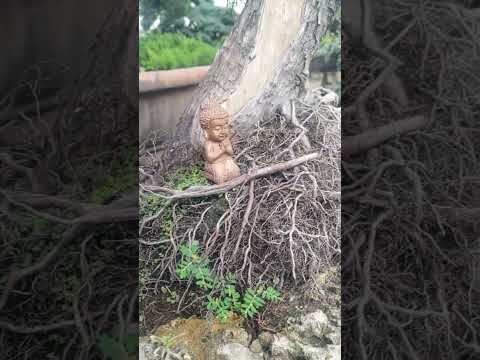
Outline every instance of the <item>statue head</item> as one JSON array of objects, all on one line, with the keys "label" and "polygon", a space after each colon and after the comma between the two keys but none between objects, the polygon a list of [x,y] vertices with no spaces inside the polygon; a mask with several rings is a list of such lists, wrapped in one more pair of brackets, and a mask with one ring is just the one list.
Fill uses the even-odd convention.
[{"label": "statue head", "polygon": [[205,131],[207,139],[211,141],[217,142],[221,142],[226,139],[229,135],[229,115],[227,111],[215,100],[210,99],[200,106],[200,110],[199,117],[201,128]]}]

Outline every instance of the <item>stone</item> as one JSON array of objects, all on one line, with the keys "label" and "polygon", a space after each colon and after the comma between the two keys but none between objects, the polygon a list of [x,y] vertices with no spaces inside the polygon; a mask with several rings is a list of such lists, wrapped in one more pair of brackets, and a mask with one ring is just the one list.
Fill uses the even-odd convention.
[{"label": "stone", "polygon": [[339,344],[337,345],[329,345],[328,347],[328,351],[326,355],[325,360],[341,360],[341,345]]},{"label": "stone", "polygon": [[[216,352],[224,345],[230,343],[237,343],[248,348],[250,341],[250,335],[242,326],[242,318],[234,317],[225,322],[222,322],[216,318],[206,319],[201,319],[194,316],[187,319],[177,319],[170,322],[157,328],[154,335],[149,336],[161,343],[164,338],[172,339],[170,347],[175,354],[184,356],[183,360],[187,360],[188,356],[194,360],[212,360],[216,359]],[[186,358],[184,354],[189,354]]]},{"label": "stone", "polygon": [[140,338],[139,345],[139,352],[138,350],[139,356],[139,360],[152,360],[156,359],[156,357],[154,353],[155,349],[154,345],[149,341],[143,338]]},{"label": "stone", "polygon": [[304,315],[301,319],[300,332],[302,332],[306,335],[312,335],[318,338],[322,338],[326,336],[333,331],[329,323],[329,319],[325,313],[320,310],[315,311],[315,312]]},{"label": "stone", "polygon": [[175,344],[171,349],[180,359],[187,360],[308,360],[341,360],[341,351],[340,310],[330,309],[323,311],[319,309],[307,314],[292,316],[287,319],[288,327],[276,334],[265,331],[260,333],[257,339],[252,339],[251,335],[243,328],[242,319],[231,319],[230,323],[222,323],[215,319],[206,320],[193,317],[189,319],[178,319],[158,329],[155,334],[150,336],[147,341],[141,338],[139,350],[139,360],[157,360],[155,353],[162,349],[162,340],[166,337],[175,338]]},{"label": "stone", "polygon": [[224,345],[217,351],[217,355],[216,360],[263,360],[263,356],[260,354],[253,353],[249,348],[243,345],[236,343],[229,343]]},{"label": "stone", "polygon": [[281,335],[275,335],[272,342],[271,347],[271,360],[292,360],[295,358],[291,356],[291,352],[295,352],[294,345],[287,336]]},{"label": "stone", "polygon": [[247,331],[241,328],[232,328],[225,330],[222,334],[222,341],[224,344],[231,343],[236,343],[244,346],[247,347],[249,346],[251,340],[251,336],[249,335]]},{"label": "stone", "polygon": [[209,101],[201,105],[199,114],[200,124],[205,136],[205,141],[203,147],[203,155],[206,161],[205,168],[205,174],[207,178],[217,184],[221,184],[232,180],[240,175],[240,170],[233,158],[234,152],[230,138],[229,123],[229,115],[227,111],[223,109],[219,103],[213,100]]},{"label": "stone", "polygon": [[262,353],[263,349],[262,350],[262,346],[259,340],[257,339],[252,342],[249,348],[254,353]]},{"label": "stone", "polygon": [[270,360],[294,360],[298,359],[309,360],[341,360],[340,343],[340,324],[335,317],[340,314],[338,312],[328,315],[320,309],[316,311],[287,319],[288,327],[279,334],[274,335],[272,340],[270,349],[271,355]]},{"label": "stone", "polygon": [[281,335],[280,336],[276,336],[272,345],[270,360],[295,360],[299,359],[306,360],[341,360],[341,349],[340,345],[314,346],[309,344],[305,344],[289,339],[287,336]]},{"label": "stone", "polygon": [[270,349],[274,338],[273,334],[268,332],[262,332],[258,335],[258,339],[261,345],[264,349]]}]

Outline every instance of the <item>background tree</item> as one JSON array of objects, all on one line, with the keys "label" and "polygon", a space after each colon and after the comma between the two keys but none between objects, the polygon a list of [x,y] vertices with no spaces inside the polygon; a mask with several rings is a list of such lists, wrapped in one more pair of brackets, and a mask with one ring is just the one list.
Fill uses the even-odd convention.
[{"label": "background tree", "polygon": [[339,7],[335,14],[335,16],[330,23],[326,35],[322,39],[318,48],[314,55],[315,61],[321,69],[329,69],[326,71],[332,71],[333,69],[339,71],[341,66],[341,13]]},{"label": "background tree", "polygon": [[189,24],[179,31],[188,36],[197,37],[203,41],[215,45],[220,45],[222,41],[226,38],[232,29],[237,17],[235,11],[231,8],[227,8],[215,6],[213,0],[199,0],[197,5],[192,8],[188,17],[189,21]]},{"label": "background tree", "polygon": [[[147,32],[150,30],[157,30],[163,33],[167,32],[180,33],[190,37],[196,37],[203,41],[216,46],[220,45],[221,41],[229,34],[237,17],[235,11],[231,8],[220,7],[215,5],[213,0],[199,0],[191,1],[181,0],[177,1],[171,0],[164,1],[156,0],[140,0],[140,14],[143,30]],[[158,19],[159,21],[158,27],[151,28]]]},{"label": "background tree", "polygon": [[248,0],[243,11],[232,32],[217,55],[206,78],[198,87],[191,103],[182,115],[175,137],[180,142],[185,142],[186,138],[195,147],[199,148],[203,139],[197,116],[199,105],[209,97],[216,97],[224,100],[224,106],[233,116],[233,124],[238,132],[248,129],[262,117],[271,114],[279,108],[288,113],[288,107],[292,99],[300,97],[305,93],[305,82],[308,78],[311,58],[335,13],[337,2],[333,0],[280,0],[275,2],[266,0]]},{"label": "background tree", "polygon": [[195,3],[195,1],[185,0],[141,0],[140,5],[139,12],[141,19],[142,28],[146,31],[150,30],[150,29],[157,19],[159,19],[163,31],[169,31],[174,29],[184,22],[184,17],[188,15],[192,2]]}]

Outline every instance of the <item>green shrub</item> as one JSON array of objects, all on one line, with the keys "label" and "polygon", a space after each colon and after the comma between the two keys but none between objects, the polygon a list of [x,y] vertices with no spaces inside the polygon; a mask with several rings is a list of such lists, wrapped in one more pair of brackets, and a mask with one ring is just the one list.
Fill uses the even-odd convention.
[{"label": "green shrub", "polygon": [[[270,286],[266,288],[260,287],[255,289],[247,288],[242,296],[238,289],[235,277],[231,274],[221,281],[215,277],[208,264],[208,260],[201,256],[198,244],[182,245],[180,249],[182,257],[180,262],[177,267],[176,272],[182,280],[187,280],[192,279],[199,288],[211,294],[207,296],[207,301],[206,306],[208,310],[213,312],[222,321],[228,320],[232,313],[236,313],[246,318],[252,318],[259,313],[265,305],[267,301],[276,302],[281,300],[281,295],[277,290]],[[212,296],[214,291],[218,296]]]},{"label": "green shrub", "polygon": [[341,66],[341,40],[340,33],[336,33],[328,32],[321,40],[317,51],[315,55],[323,59],[324,63],[335,63],[338,70]]},{"label": "green shrub", "polygon": [[189,187],[196,186],[209,185],[204,173],[203,167],[200,163],[187,168],[181,168],[177,170],[174,174],[170,176],[169,181],[168,180],[169,185],[177,190],[182,191],[188,189]]},{"label": "green shrub", "polygon": [[[174,227],[174,222],[173,205],[168,203],[165,199],[157,195],[141,193],[139,198],[140,206],[140,218],[143,219],[158,214],[163,208],[161,228],[162,232],[165,236],[169,236],[170,232]],[[180,168],[174,173],[168,176],[167,181],[168,186],[176,190],[181,191],[193,186],[199,186],[208,184],[207,178],[205,177],[202,165],[198,164],[187,168]],[[176,209],[177,222],[184,214],[185,212],[181,202]]]},{"label": "green shrub", "polygon": [[181,34],[165,33],[161,33],[156,30],[145,35],[140,38],[139,53],[140,67],[147,71],[160,70],[165,70],[197,66],[208,65],[212,63],[217,51],[216,48],[197,39],[187,37]]}]

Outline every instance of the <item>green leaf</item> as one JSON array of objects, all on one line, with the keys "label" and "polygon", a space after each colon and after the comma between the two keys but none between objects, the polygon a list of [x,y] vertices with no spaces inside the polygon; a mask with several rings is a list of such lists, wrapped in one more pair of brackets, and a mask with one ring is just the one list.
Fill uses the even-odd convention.
[{"label": "green leaf", "polygon": [[268,301],[277,301],[281,300],[281,294],[277,290],[272,287],[268,287],[261,293],[262,298]]},{"label": "green leaf", "polygon": [[259,310],[263,307],[265,303],[263,299],[258,296],[256,292],[252,289],[248,288],[245,293],[242,305],[241,307],[242,309],[241,311],[244,316],[247,317],[251,318],[258,313]]},{"label": "green leaf", "polygon": [[217,312],[217,316],[218,318],[221,322],[225,322],[229,319],[230,315],[230,311],[228,309],[224,308],[220,308]]},{"label": "green leaf", "polygon": [[208,310],[216,312],[223,307],[222,301],[220,298],[208,296],[207,299],[208,299],[207,308]]}]

